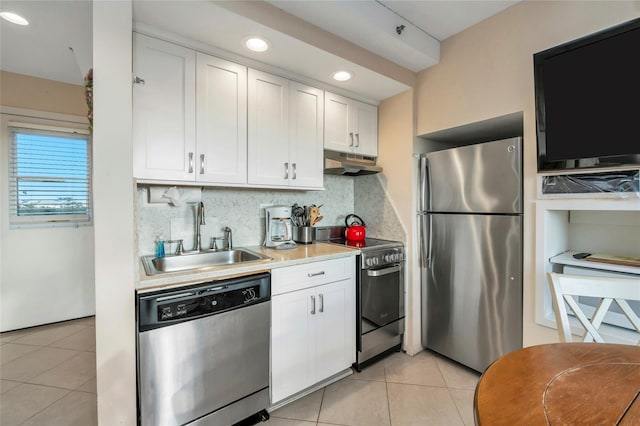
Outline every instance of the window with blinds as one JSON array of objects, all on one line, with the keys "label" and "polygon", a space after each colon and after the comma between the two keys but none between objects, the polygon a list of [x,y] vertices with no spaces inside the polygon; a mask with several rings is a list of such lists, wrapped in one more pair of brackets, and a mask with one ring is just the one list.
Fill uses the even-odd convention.
[{"label": "window with blinds", "polygon": [[9,158],[10,165],[10,216],[12,224],[65,223],[75,224],[91,222],[91,146],[88,131],[17,123],[9,123],[9,129],[12,140]]}]

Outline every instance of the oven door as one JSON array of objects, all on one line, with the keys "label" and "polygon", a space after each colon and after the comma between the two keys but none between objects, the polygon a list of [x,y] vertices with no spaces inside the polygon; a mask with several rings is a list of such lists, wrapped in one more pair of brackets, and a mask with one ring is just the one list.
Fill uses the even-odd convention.
[{"label": "oven door", "polygon": [[364,334],[372,330],[386,325],[403,317],[404,317],[403,272],[403,268],[401,264],[394,264],[375,269],[366,269],[362,271],[361,284],[361,298],[362,332]]}]

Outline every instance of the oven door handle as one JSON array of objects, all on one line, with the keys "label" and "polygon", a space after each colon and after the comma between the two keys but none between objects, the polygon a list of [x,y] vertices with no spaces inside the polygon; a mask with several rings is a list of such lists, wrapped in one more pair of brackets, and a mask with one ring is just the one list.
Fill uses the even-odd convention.
[{"label": "oven door handle", "polygon": [[395,265],[393,266],[388,268],[373,270],[367,270],[367,276],[372,277],[376,277],[398,272],[400,271],[401,267],[400,265]]}]

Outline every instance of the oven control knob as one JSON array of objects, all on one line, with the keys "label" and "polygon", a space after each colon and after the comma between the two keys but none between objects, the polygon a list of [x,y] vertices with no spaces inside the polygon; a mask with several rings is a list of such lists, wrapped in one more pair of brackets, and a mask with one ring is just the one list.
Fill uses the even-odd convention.
[{"label": "oven control knob", "polygon": [[392,261],[391,255],[387,254],[385,255],[384,256],[384,261],[388,263]]},{"label": "oven control knob", "polygon": [[367,266],[371,266],[372,263],[370,258],[367,258],[365,261],[365,265]]}]

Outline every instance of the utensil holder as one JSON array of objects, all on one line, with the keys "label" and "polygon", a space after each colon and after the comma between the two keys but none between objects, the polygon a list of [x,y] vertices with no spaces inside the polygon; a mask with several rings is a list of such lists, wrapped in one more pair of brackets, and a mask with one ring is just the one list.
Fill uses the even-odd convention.
[{"label": "utensil holder", "polygon": [[301,227],[293,226],[293,240],[298,243],[305,244],[310,244],[314,242],[316,237],[316,232],[315,228],[308,226]]}]

